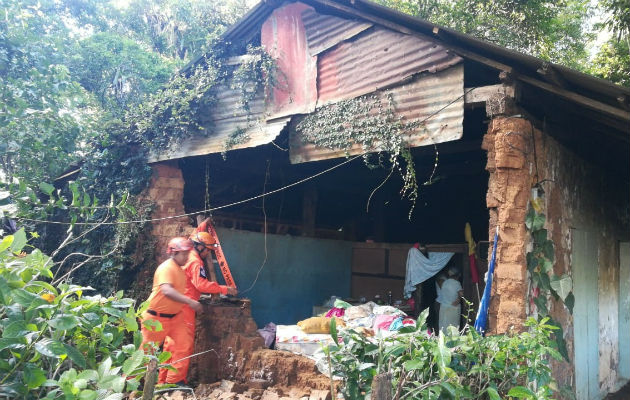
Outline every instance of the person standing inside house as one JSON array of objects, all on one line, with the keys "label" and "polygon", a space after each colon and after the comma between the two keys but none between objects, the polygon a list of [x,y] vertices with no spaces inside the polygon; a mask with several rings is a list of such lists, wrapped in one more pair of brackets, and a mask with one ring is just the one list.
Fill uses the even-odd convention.
[{"label": "person standing inside house", "polygon": [[450,267],[447,272],[447,278],[442,284],[440,291],[439,300],[440,304],[439,311],[439,329],[445,333],[448,326],[453,326],[458,329],[460,324],[461,306],[461,298],[463,295],[463,289],[459,280],[460,273],[457,267]]},{"label": "person standing inside house", "polygon": [[[160,346],[167,340],[171,343],[170,347],[171,359],[176,361],[186,356],[186,351],[190,346],[190,334],[184,320],[183,309],[185,305],[195,311],[203,311],[200,303],[185,295],[186,283],[186,275],[182,268],[187,263],[190,253],[193,248],[193,241],[183,237],[177,237],[170,240],[167,246],[168,259],[158,266],[154,274],[152,291],[148,299],[149,307],[141,316],[141,330],[143,338],[142,346],[146,349],[148,343],[152,342]],[[162,369],[159,374],[158,383],[181,384],[185,379],[185,372],[180,361],[172,364],[176,371]],[[160,322],[162,330],[156,330],[154,321]]]},{"label": "person standing inside house", "polygon": [[[193,243],[193,248],[190,252],[186,264],[182,267],[186,277],[186,282],[185,295],[194,301],[198,301],[202,294],[212,294],[237,295],[237,289],[219,284],[208,279],[204,262],[210,254],[210,249],[214,246],[216,242],[212,236],[206,231],[207,223],[207,219],[191,234],[190,239]],[[189,337],[185,343],[189,346],[184,349],[177,349],[184,358],[193,354],[195,336],[196,314],[196,310],[184,304],[182,311],[183,317],[183,322],[186,326],[186,331]],[[187,358],[179,363],[178,369],[183,381],[187,383],[187,374],[191,358]],[[164,346],[164,350],[172,353],[174,342],[168,339]],[[167,371],[160,371],[160,374],[165,374]]]}]

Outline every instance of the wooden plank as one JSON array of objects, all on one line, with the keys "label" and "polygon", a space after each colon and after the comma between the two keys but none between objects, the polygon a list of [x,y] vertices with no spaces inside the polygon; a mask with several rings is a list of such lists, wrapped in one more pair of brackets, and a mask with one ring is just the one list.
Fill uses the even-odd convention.
[{"label": "wooden plank", "polygon": [[598,272],[597,255],[598,249],[597,236],[591,232],[573,229],[572,234],[573,239],[572,248],[572,268],[574,283],[575,304],[573,313],[574,345],[574,357],[576,400],[589,400],[599,398],[599,331],[598,326],[599,322],[598,307]]},{"label": "wooden plank", "polygon": [[483,105],[491,98],[498,95],[502,95],[514,98],[516,97],[516,89],[513,85],[498,84],[492,85],[473,88],[465,88],[465,99],[464,97],[465,106],[469,107]]},{"label": "wooden plank", "polygon": [[561,97],[582,105],[590,109],[630,122],[630,111],[625,111],[601,102],[591,99],[587,97],[552,85],[524,75],[519,75],[515,78],[544,90],[548,91]]}]

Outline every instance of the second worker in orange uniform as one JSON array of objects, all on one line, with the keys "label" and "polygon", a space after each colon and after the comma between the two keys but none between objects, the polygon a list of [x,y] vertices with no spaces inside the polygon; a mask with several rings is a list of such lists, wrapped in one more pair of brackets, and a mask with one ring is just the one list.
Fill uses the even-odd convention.
[{"label": "second worker in orange uniform", "polygon": [[[196,302],[200,299],[201,294],[212,294],[237,295],[237,289],[223,285],[220,285],[216,282],[208,280],[207,273],[204,262],[216,242],[212,236],[206,231],[208,221],[206,220],[191,234],[190,238],[194,245],[193,249],[189,254],[186,264],[182,267],[186,275],[186,282],[185,295]],[[195,310],[188,306],[184,306],[182,311],[183,320],[190,339],[179,343],[184,343],[189,347],[183,348],[174,348],[174,346],[178,346],[176,342],[167,340],[164,345],[164,350],[172,353],[176,352],[185,357],[193,354],[194,346],[195,328],[196,314]],[[186,377],[190,362],[190,357],[179,363],[178,369],[184,381],[188,382]],[[167,372],[160,371],[161,375]]]}]

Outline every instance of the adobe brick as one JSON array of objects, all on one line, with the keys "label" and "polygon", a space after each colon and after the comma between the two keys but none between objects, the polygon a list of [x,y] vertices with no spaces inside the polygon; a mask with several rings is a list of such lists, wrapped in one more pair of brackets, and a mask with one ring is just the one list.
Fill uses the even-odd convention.
[{"label": "adobe brick", "polygon": [[506,280],[514,280],[522,282],[526,280],[526,266],[522,264],[501,262],[496,264],[495,271],[495,277],[497,281]]}]

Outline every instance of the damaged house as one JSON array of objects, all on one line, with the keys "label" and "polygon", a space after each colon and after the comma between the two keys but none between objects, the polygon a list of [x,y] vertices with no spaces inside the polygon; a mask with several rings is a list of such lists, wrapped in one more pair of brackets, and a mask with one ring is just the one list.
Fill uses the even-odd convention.
[{"label": "damaged house", "polygon": [[[265,46],[278,65],[280,83],[269,96],[259,92],[246,110],[237,100],[236,89],[217,88],[217,104],[206,112],[207,137],[196,137],[150,159],[154,174],[147,196],[157,203],[156,218],[213,209],[212,216],[233,275],[243,297],[251,298],[251,314],[260,328],[267,323],[290,324],[309,316],[331,296],[359,299],[403,300],[407,251],[416,242],[426,252],[455,252],[451,263],[461,269],[465,297],[472,302],[472,319],[479,299],[471,273],[464,227],[470,222],[481,275],[485,271],[496,227],[500,231],[488,329],[491,334],[521,329],[526,318],[539,312],[541,295],[533,276],[541,271],[527,257],[539,243],[526,221],[532,200],[543,220],[546,236],[552,243],[548,276],[558,277],[553,296],[544,299],[547,311],[561,326],[571,367],[558,362],[554,370],[559,384],[572,386],[578,399],[599,399],[623,386],[630,378],[630,90],[578,72],[499,47],[362,0],[306,0],[295,2],[262,1],[225,33],[224,39],[244,54],[248,44]],[[378,124],[379,109],[387,126],[404,125],[402,133],[418,185],[417,199],[402,197],[408,176],[384,160],[382,168],[366,168],[356,132]],[[190,232],[190,222],[185,218],[155,222],[152,233],[161,249],[168,238]],[[339,123],[338,118],[346,118],[348,148],[332,147],[314,137]],[[244,337],[231,345],[245,351],[259,344]],[[221,378],[222,370],[197,372],[199,377]],[[138,282],[150,282],[153,271],[143,271]],[[241,132],[241,139],[226,147],[235,131]],[[245,55],[229,60],[236,65],[247,60]],[[432,300],[419,297],[415,300],[427,306]]]}]

